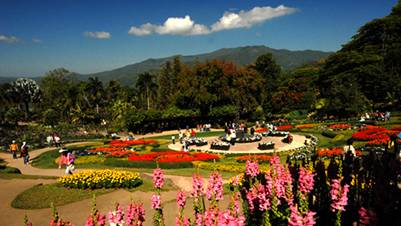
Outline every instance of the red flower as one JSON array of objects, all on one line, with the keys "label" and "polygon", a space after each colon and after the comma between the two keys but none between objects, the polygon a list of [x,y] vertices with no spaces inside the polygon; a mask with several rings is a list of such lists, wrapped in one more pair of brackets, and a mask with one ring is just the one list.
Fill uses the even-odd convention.
[{"label": "red flower", "polygon": [[284,125],[280,126],[277,126],[276,130],[281,131],[287,131],[295,127],[291,126],[293,125]]},{"label": "red flower", "polygon": [[273,156],[267,155],[244,155],[236,158],[236,161],[241,162],[245,162],[249,160],[250,161],[256,161],[260,163],[265,162],[269,162],[272,157]]},{"label": "red flower", "polygon": [[268,129],[266,128],[259,128],[254,131],[258,133],[263,133],[268,131]]},{"label": "red flower", "polygon": [[165,152],[158,152],[140,155],[132,156],[129,157],[128,160],[133,161],[148,161],[169,162],[183,162],[202,161],[219,160],[220,158],[218,155],[214,154],[202,153],[198,152],[192,153],[184,152],[172,151],[169,151]]},{"label": "red flower", "polygon": [[331,129],[336,130],[343,130],[351,128],[351,125],[349,124],[334,124],[327,126]]}]

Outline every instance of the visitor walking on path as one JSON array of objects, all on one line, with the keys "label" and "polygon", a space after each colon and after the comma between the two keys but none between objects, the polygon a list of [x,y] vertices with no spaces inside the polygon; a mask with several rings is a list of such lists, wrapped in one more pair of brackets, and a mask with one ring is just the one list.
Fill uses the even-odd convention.
[{"label": "visitor walking on path", "polygon": [[15,140],[13,140],[11,145],[10,146],[10,151],[12,152],[13,158],[13,159],[17,159],[18,145]]},{"label": "visitor walking on path", "polygon": [[59,169],[63,168],[61,167],[65,165],[66,166],[68,165],[67,158],[67,154],[68,150],[67,149],[63,147],[63,149],[62,147],[59,151],[59,153],[61,153],[59,161]]},{"label": "visitor walking on path", "polygon": [[75,156],[69,151],[68,150],[67,157],[67,161],[66,159],[67,163],[66,172],[64,173],[69,174],[73,174],[73,172],[71,172],[75,170],[75,163],[74,165],[75,160]]},{"label": "visitor walking on path", "polygon": [[24,141],[21,147],[21,152],[20,156],[23,158],[24,164],[28,165],[29,163],[29,157],[28,148],[25,141]]}]

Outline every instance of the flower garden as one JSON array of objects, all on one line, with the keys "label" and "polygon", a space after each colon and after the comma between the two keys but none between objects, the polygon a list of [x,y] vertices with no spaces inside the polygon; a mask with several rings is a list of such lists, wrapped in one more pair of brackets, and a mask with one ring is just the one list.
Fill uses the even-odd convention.
[{"label": "flower garden", "polygon": [[[165,215],[164,209],[166,204],[163,189],[165,185],[165,174],[182,174],[184,178],[192,174],[192,191],[177,190],[175,199],[177,210],[174,221],[177,226],[190,225],[297,225],[393,225],[387,221],[394,213],[386,211],[399,206],[401,183],[397,177],[401,171],[400,166],[389,154],[375,151],[374,147],[385,147],[391,136],[401,133],[401,126],[394,125],[358,126],[349,123],[307,124],[289,124],[277,127],[279,133],[303,134],[318,145],[300,149],[268,154],[215,154],[190,150],[189,152],[169,150],[167,141],[162,139],[142,139],[129,141],[115,140],[94,145],[72,147],[73,152],[77,154],[76,164],[79,171],[71,176],[60,177],[57,181],[59,185],[69,189],[90,190],[103,189],[132,189],[144,184],[143,174],[153,170],[153,186],[154,192],[145,203],[132,202],[126,206],[117,204],[107,212],[102,213],[96,208],[89,214],[85,225],[171,225],[171,216]],[[343,148],[351,137],[354,142],[356,156],[344,156]],[[56,215],[51,220],[51,225],[73,225]],[[270,132],[265,127],[254,130],[261,134]],[[53,166],[57,163],[59,154],[53,154],[52,161]],[[146,210],[147,201],[151,208]],[[188,215],[188,208],[193,213]],[[97,169],[106,167],[114,169]],[[263,143],[266,147],[271,143]],[[176,171],[180,169],[190,172]],[[220,205],[228,202],[228,206]]]}]

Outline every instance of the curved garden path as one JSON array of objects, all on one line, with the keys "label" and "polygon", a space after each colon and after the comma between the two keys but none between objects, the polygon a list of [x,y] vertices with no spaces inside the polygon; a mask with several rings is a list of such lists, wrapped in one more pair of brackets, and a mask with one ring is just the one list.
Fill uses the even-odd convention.
[{"label": "curved garden path", "polygon": [[[51,209],[48,208],[44,209],[26,210],[11,208],[11,201],[20,193],[33,186],[40,184],[54,183],[55,179],[0,179],[0,225],[15,226],[19,226],[23,224],[24,215],[26,214],[33,225],[48,225],[51,215]],[[145,225],[152,225],[152,217],[154,213],[150,206],[150,199],[153,192],[144,192],[138,191],[130,192],[126,190],[120,189],[97,197],[97,207],[102,213],[106,213],[114,208],[116,202],[121,203],[124,209],[131,200],[143,202],[145,207],[146,217]],[[76,225],[83,225],[91,209],[91,199],[84,200],[58,207],[57,208],[62,218],[69,220]],[[11,154],[7,153],[0,153],[0,158],[8,162],[8,166],[14,167],[20,169],[21,173],[28,175],[51,176],[64,176],[64,169],[41,169],[23,164],[23,159],[13,159]],[[170,191],[166,192],[162,192],[162,197],[165,214],[166,225],[174,225],[177,210],[175,201],[176,195],[176,191]],[[192,190],[192,178],[172,175],[165,175],[165,178],[170,179],[180,189],[189,192]],[[36,157],[41,154],[56,149],[53,147],[34,150],[29,153],[32,158]],[[92,142],[79,142],[67,144],[64,146],[84,145]],[[221,205],[227,206],[228,202],[228,197]],[[191,216],[190,208],[188,208],[187,216]],[[190,199],[188,205],[191,206]]]}]

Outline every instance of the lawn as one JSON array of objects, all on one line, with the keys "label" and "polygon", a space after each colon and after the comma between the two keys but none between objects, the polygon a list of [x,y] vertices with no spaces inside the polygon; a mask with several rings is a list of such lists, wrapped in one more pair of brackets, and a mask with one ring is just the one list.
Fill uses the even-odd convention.
[{"label": "lawn", "polygon": [[[26,190],[21,193],[12,201],[11,206],[15,208],[22,209],[35,209],[50,208],[52,202],[56,206],[60,206],[79,201],[91,198],[95,195],[97,196],[118,190],[116,189],[96,189],[92,190],[88,189],[69,189],[64,187],[56,183],[51,184],[42,184],[36,185]],[[133,192],[138,191],[149,192],[154,190],[153,185],[152,178],[146,175],[142,175],[143,183],[137,187],[133,188],[127,189],[128,191]],[[166,191],[175,190],[176,188],[170,180],[166,179],[165,184],[162,191]]]}]

